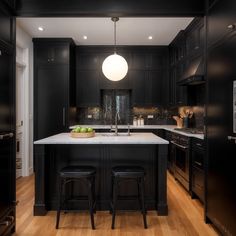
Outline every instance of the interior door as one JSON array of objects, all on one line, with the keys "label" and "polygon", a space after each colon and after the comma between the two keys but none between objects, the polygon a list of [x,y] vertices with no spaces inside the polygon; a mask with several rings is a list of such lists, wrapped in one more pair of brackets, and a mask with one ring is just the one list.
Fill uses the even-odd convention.
[{"label": "interior door", "polygon": [[236,235],[236,227],[235,223],[236,215],[236,206],[235,202],[236,196],[236,177],[235,173],[236,155],[236,145],[235,140],[229,140],[228,136],[236,136],[233,132],[233,81],[236,80],[236,34],[233,34],[223,41],[217,46],[211,49],[210,48],[208,59],[208,99],[209,103],[207,109],[207,120],[208,154],[209,158],[208,163],[207,190],[207,199],[206,216],[226,235]]}]

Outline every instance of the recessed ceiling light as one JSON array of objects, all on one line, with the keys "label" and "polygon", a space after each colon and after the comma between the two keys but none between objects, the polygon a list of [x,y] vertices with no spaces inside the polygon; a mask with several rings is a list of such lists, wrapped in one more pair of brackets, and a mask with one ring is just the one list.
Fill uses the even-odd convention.
[{"label": "recessed ceiling light", "polygon": [[83,37],[84,40],[87,40],[88,37],[85,35]]},{"label": "recessed ceiling light", "polygon": [[152,36],[148,36],[148,39],[151,40],[154,38]]},{"label": "recessed ceiling light", "polygon": [[38,29],[40,31],[44,31],[44,28],[41,26],[39,26]]}]

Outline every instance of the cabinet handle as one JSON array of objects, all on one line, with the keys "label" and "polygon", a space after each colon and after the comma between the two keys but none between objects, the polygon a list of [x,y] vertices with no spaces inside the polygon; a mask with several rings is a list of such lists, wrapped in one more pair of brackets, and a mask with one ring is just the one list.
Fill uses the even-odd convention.
[{"label": "cabinet handle", "polygon": [[15,135],[12,133],[6,133],[8,134],[4,134],[0,135],[0,140],[2,140],[7,138],[11,138]]},{"label": "cabinet handle", "polygon": [[4,226],[8,226],[13,222],[7,221],[2,221],[4,222],[0,222],[0,225]]},{"label": "cabinet handle", "polygon": [[235,25],[233,24],[231,24],[226,27],[229,29],[235,29]]},{"label": "cabinet handle", "polygon": [[65,126],[65,107],[63,107],[63,126]]},{"label": "cabinet handle", "polygon": [[198,166],[202,166],[202,163],[195,161],[194,163],[198,165]]},{"label": "cabinet handle", "polygon": [[2,56],[2,51],[0,49],[0,56]]},{"label": "cabinet handle", "polygon": [[181,145],[176,143],[177,142],[171,141],[172,144],[180,148],[184,149],[188,149],[188,147],[186,146]]}]

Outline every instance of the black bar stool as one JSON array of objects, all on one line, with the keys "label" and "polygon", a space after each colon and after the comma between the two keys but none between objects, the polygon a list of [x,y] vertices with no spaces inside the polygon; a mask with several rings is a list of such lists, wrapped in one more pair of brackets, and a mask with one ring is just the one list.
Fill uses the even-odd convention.
[{"label": "black bar stool", "polygon": [[[112,168],[112,176],[111,197],[111,202],[112,220],[112,224],[111,228],[114,229],[115,225],[116,208],[117,200],[119,200],[119,195],[118,191],[119,185],[121,181],[129,180],[133,180],[137,183],[138,187],[138,194],[137,199],[138,197],[141,212],[143,216],[144,227],[146,230],[147,226],[146,215],[145,203],[144,194],[144,181],[145,173],[144,168],[140,167],[128,166],[118,166]],[[123,196],[122,199],[126,199]]]},{"label": "black bar stool", "polygon": [[[73,189],[73,184],[74,182],[82,180],[87,181],[88,185],[88,199],[89,207],[91,222],[92,229],[95,229],[94,220],[94,215],[96,202],[95,193],[95,178],[96,170],[94,167],[88,166],[67,166],[60,170],[59,175],[59,192],[58,207],[57,212],[56,227],[57,230],[59,226],[60,216],[60,214],[61,210],[68,211],[70,210],[63,209],[64,205],[65,205],[66,199],[65,187],[68,183],[72,183],[72,187]],[[74,199],[72,195],[70,200],[75,200],[73,201],[82,200],[78,198]],[[64,195],[64,200],[63,198]]]}]

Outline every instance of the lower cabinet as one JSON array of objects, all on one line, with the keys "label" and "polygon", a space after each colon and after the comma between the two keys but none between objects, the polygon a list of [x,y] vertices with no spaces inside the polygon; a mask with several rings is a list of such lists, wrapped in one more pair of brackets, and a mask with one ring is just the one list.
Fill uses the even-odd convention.
[{"label": "lower cabinet", "polygon": [[191,183],[191,187],[192,197],[198,197],[203,203],[205,202],[204,198],[205,192],[205,166],[204,159],[205,155],[204,140],[194,139],[192,141],[192,163],[191,168],[192,172]]}]

